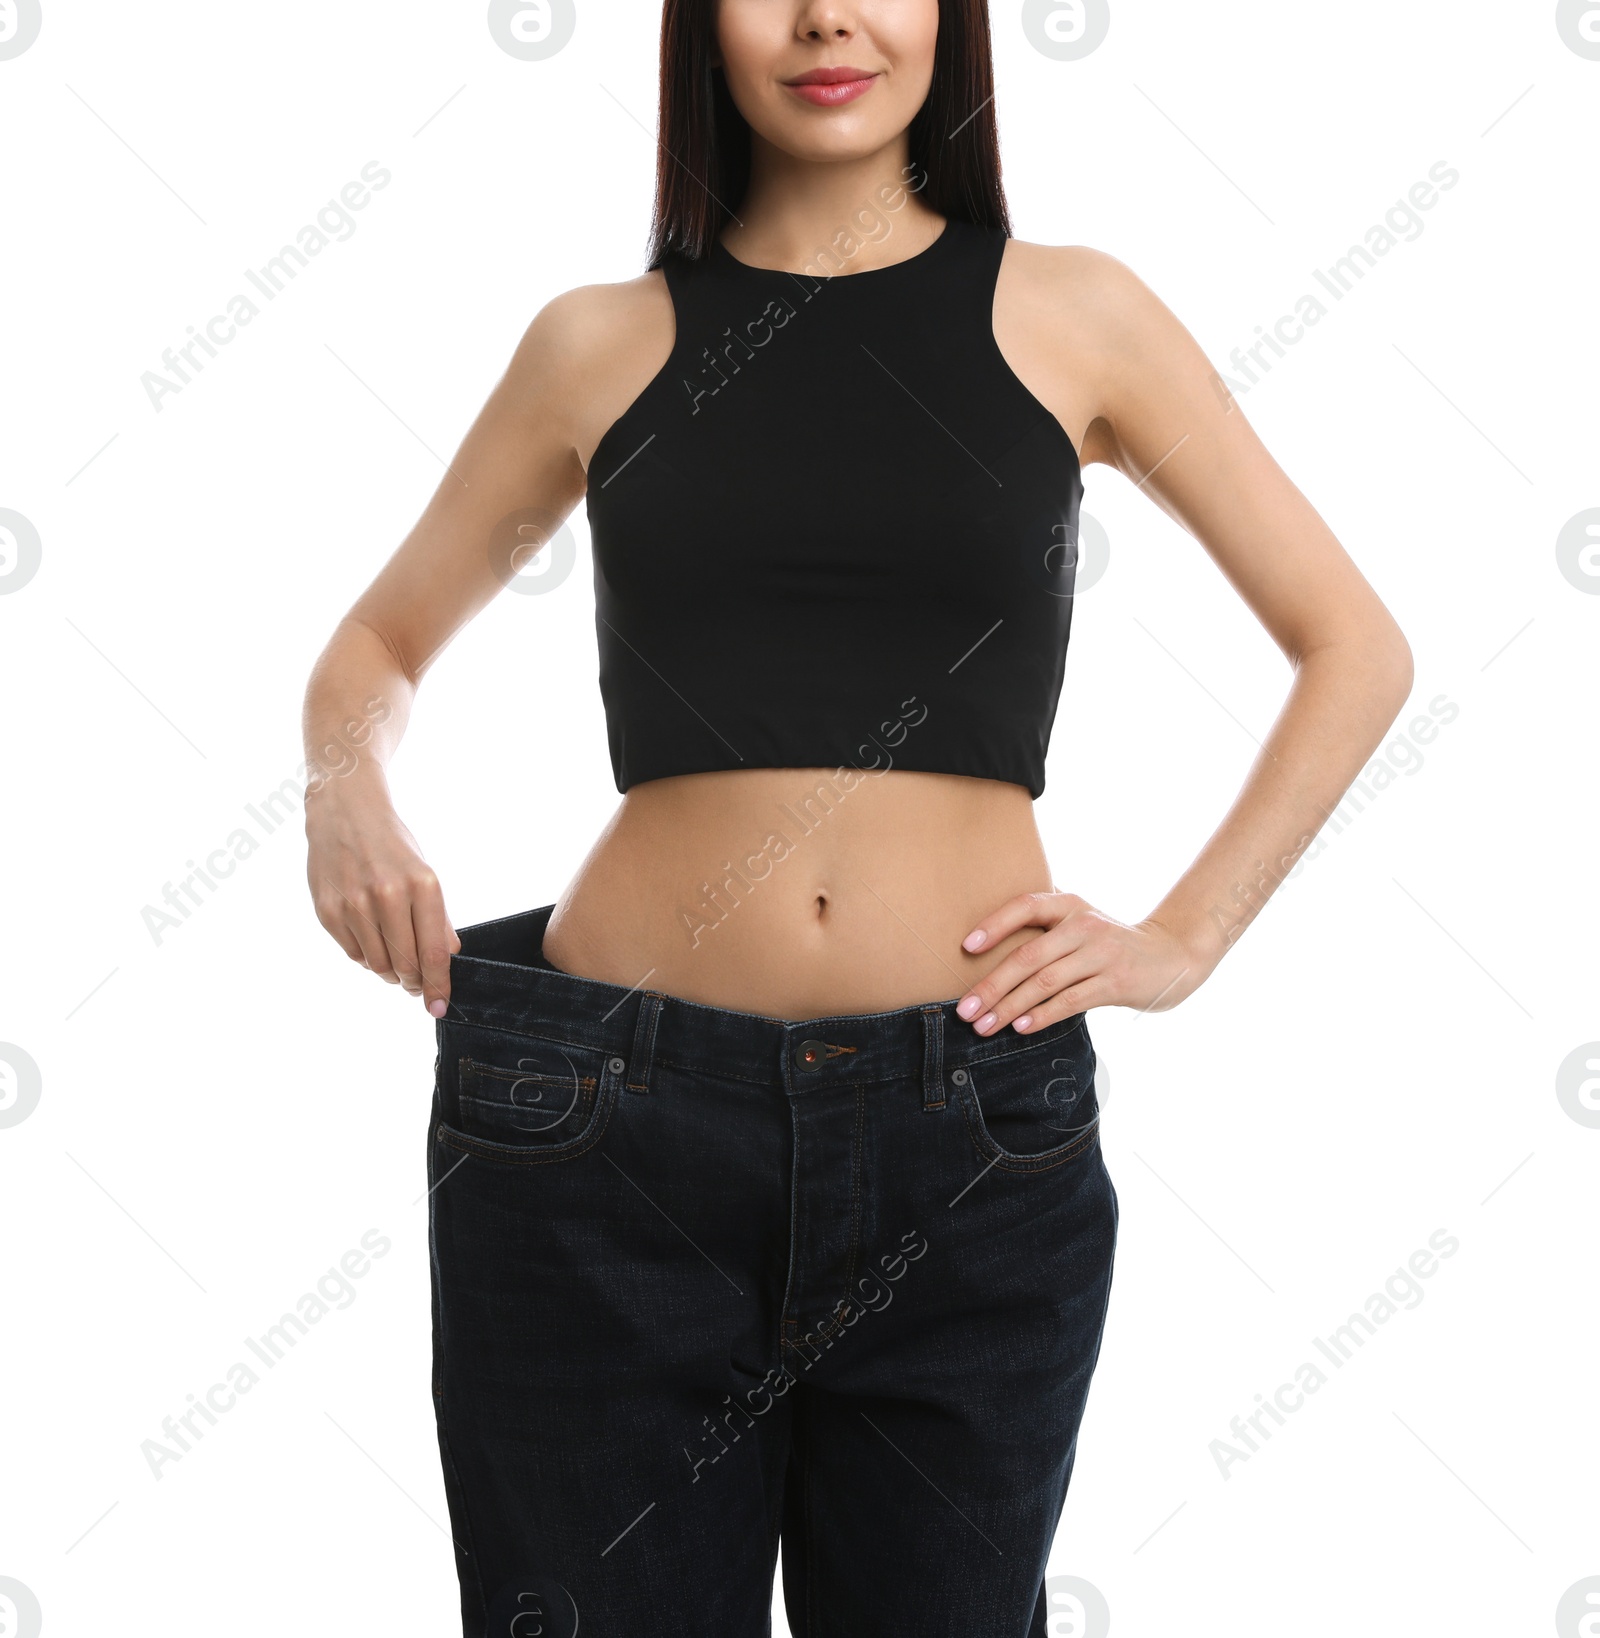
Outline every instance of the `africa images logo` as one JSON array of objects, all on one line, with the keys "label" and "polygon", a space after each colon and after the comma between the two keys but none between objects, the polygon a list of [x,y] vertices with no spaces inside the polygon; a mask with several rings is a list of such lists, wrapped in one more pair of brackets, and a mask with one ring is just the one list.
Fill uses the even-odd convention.
[{"label": "africa images logo", "polygon": [[42,543],[38,532],[29,520],[20,513],[0,507],[0,596],[20,591],[33,579],[42,562]]},{"label": "africa images logo", "polygon": [[[42,11],[38,0],[0,0],[0,62],[19,57],[37,40],[42,24]],[[0,1633],[10,1637],[6,1629],[0,1628]]]},{"label": "africa images logo", "polygon": [[[16,1580],[0,1575],[0,1638],[39,1638],[42,1628],[42,1613],[38,1600],[27,1586]],[[4,14],[4,0],[0,0],[0,15]]]},{"label": "africa images logo", "polygon": [[538,61],[554,56],[568,44],[575,31],[577,18],[574,0],[490,0],[487,17],[490,35],[505,54],[523,61]]}]

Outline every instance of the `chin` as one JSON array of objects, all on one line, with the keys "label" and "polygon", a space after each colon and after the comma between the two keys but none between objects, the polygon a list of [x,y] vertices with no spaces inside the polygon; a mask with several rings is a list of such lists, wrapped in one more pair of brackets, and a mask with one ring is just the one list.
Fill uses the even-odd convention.
[{"label": "chin", "polygon": [[771,145],[798,159],[810,162],[840,162],[867,158],[892,143],[905,127],[875,120],[869,126],[866,122],[840,119],[836,114],[829,120],[776,122],[759,133]]}]

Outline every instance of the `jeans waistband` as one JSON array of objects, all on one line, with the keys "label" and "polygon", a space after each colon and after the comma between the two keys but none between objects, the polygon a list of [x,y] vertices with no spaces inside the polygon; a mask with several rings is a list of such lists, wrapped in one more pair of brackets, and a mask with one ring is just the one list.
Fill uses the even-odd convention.
[{"label": "jeans waistband", "polygon": [[922,1076],[927,1106],[942,1105],[950,1071],[1055,1041],[1084,1027],[1081,1013],[1021,1036],[1008,1028],[994,1037],[979,1037],[955,1011],[955,999],[911,1005],[883,1012],[837,1014],[790,1021],[700,1003],[656,990],[568,974],[543,963],[541,949],[554,904],[457,929],[462,948],[450,961],[450,1008],[437,1027],[467,1024],[538,1036],[590,1047],[622,1059],[630,1090],[648,1092],[651,1067],[660,1062],[801,1091],[829,1085]]}]

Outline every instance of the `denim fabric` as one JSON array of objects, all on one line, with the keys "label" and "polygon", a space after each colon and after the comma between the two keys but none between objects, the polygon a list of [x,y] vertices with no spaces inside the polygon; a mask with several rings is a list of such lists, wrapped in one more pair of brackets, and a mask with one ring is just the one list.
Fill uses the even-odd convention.
[{"label": "denim fabric", "polygon": [[1028,1036],[977,1037],[948,1002],[792,1023],[564,974],[541,957],[550,906],[460,930],[448,1015],[440,1021],[429,1149],[435,1406],[468,1638],[763,1638],[781,1542],[786,1611],[798,1638],[1045,1638],[1043,1581],[1109,1301],[1118,1209],[1099,1145],[1093,1050],[1082,1014]]}]

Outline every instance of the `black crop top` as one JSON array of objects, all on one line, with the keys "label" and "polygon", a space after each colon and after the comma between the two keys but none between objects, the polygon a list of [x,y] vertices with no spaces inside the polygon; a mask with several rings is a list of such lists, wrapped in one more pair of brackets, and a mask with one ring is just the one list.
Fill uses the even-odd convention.
[{"label": "black crop top", "polygon": [[1069,636],[1082,480],[1077,452],[1061,425],[1010,369],[993,337],[992,303],[1006,235],[952,218],[928,249],[887,267],[820,278],[746,265],[719,243],[700,261],[669,257],[663,265],[678,328],[669,360],[598,443],[588,473],[587,512],[592,532],[601,689],[617,790],[663,776],[740,768],[809,767],[938,771],[1015,782],[1039,797]]}]

